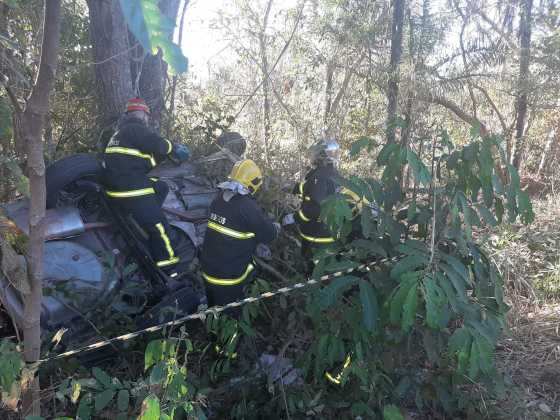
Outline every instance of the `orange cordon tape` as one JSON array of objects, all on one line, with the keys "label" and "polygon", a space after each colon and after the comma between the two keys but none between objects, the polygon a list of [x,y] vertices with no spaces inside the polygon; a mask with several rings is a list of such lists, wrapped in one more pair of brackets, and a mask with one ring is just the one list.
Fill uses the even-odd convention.
[{"label": "orange cordon tape", "polygon": [[43,359],[38,360],[37,363],[40,364],[50,361],[66,358],[85,352],[101,348],[117,342],[124,342],[135,338],[141,335],[159,331],[167,327],[176,326],[195,319],[205,319],[207,315],[219,313],[231,308],[235,308],[279,295],[284,294],[342,276],[354,272],[389,262],[396,261],[402,257],[398,257],[386,258],[369,263],[363,264],[330,274],[324,275],[317,279],[310,279],[305,282],[297,283],[290,286],[283,287],[274,291],[261,293],[259,296],[246,298],[242,300],[236,301],[223,306],[214,306],[192,314],[167,322],[98,342],[79,348],[71,350]]}]

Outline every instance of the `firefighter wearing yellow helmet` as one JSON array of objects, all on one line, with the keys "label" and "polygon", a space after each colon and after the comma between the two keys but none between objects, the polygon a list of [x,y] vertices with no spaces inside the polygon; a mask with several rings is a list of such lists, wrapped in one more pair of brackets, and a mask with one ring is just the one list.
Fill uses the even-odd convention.
[{"label": "firefighter wearing yellow helmet", "polygon": [[263,177],[261,170],[252,160],[246,159],[240,161],[235,164],[227,181],[218,185],[221,191],[211,204],[209,218],[201,255],[202,274],[205,281],[209,305],[223,305],[243,298],[245,287],[253,277],[255,268],[252,259],[258,244],[267,244],[276,238],[280,229],[280,225],[275,223],[266,216],[256,202],[254,195],[262,185]]}]

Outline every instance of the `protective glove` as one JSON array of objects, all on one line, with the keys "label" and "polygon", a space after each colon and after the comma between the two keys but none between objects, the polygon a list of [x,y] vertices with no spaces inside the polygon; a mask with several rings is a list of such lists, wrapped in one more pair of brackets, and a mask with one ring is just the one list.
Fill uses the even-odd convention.
[{"label": "protective glove", "polygon": [[372,203],[368,203],[367,205],[369,208],[373,217],[378,217],[380,212],[380,209],[376,204]]},{"label": "protective glove", "polygon": [[277,237],[280,233],[282,227],[281,227],[280,223],[277,222],[273,222],[274,227],[276,231],[276,235]]},{"label": "protective glove", "polygon": [[257,245],[255,253],[257,257],[261,258],[265,260],[270,260],[272,257],[272,253],[270,249],[267,245],[261,243],[257,244]]},{"label": "protective glove", "polygon": [[190,150],[187,145],[183,144],[174,144],[172,149],[171,156],[173,160],[180,163],[184,162],[188,160],[190,156]]},{"label": "protective glove", "polygon": [[282,226],[285,226],[290,225],[295,223],[294,213],[289,213],[284,216],[282,220]]}]

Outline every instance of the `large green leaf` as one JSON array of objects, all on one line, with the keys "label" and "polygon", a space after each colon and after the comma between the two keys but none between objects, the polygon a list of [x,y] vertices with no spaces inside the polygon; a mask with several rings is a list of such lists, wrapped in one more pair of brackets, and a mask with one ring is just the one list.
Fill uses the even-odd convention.
[{"label": "large green leaf", "polygon": [[436,282],[435,279],[430,276],[426,276],[423,282],[423,286],[426,310],[426,322],[429,327],[435,329],[439,329],[444,327],[447,321],[444,310],[446,303],[445,295],[443,291]]},{"label": "large green leaf", "polygon": [[119,391],[117,399],[117,405],[119,410],[121,411],[125,411],[128,409],[130,396],[129,391],[125,389],[123,389]]},{"label": "large green leaf", "polygon": [[388,405],[384,407],[383,412],[383,420],[404,420],[404,418],[399,408],[393,405]]},{"label": "large green leaf", "polygon": [[408,293],[404,303],[402,320],[401,325],[402,330],[406,332],[414,325],[416,317],[416,313],[418,302],[418,297],[417,286],[413,285],[410,289]]},{"label": "large green leaf", "polygon": [[378,309],[378,303],[376,294],[374,289],[371,284],[367,281],[362,279],[360,282],[360,299],[362,306],[363,323],[368,331],[373,331],[376,329],[379,310]]},{"label": "large green leaf", "polygon": [[339,296],[352,285],[355,284],[358,279],[352,276],[346,276],[338,278],[334,280],[327,286],[320,291],[319,296],[319,304],[322,309],[326,309],[332,306],[336,303]]},{"label": "large green leaf", "polygon": [[161,12],[158,5],[158,0],[120,0],[121,8],[129,29],[145,50],[156,54],[159,47],[162,51],[164,60],[168,63],[171,73],[177,74],[185,72],[188,67],[188,60],[183,54],[180,47],[172,42],[173,32],[175,27],[175,23]]},{"label": "large green leaf", "polygon": [[363,239],[357,239],[352,242],[352,246],[362,249],[366,250],[370,253],[376,256],[387,257],[387,253],[385,249],[377,242]]},{"label": "large green leaf", "polygon": [[137,420],[160,420],[160,402],[157,396],[152,394],[147,396],[142,403],[141,412]]},{"label": "large green leaf", "polygon": [[414,271],[421,267],[423,267],[429,263],[428,258],[418,255],[411,255],[402,259],[392,268],[391,273],[391,277],[398,280],[401,276],[403,274]]},{"label": "large green leaf", "polygon": [[333,232],[339,232],[343,227],[345,222],[352,219],[352,211],[348,203],[343,196],[336,194],[329,197],[321,204],[321,219],[326,221],[327,224]]},{"label": "large green leaf", "polygon": [[106,408],[111,401],[115,395],[115,390],[111,389],[106,389],[106,390],[100,393],[95,396],[95,412],[99,412]]},{"label": "large green leaf", "polygon": [[407,149],[407,159],[408,163],[412,169],[415,179],[421,184],[428,186],[431,184],[431,176],[428,170],[424,164],[420,159],[416,153],[410,149]]},{"label": "large green leaf", "polygon": [[369,137],[364,137],[366,136],[362,137],[352,143],[350,153],[351,157],[354,157],[358,155],[363,148],[367,148],[368,151],[372,151],[371,150],[374,145],[374,141]]},{"label": "large green leaf", "polygon": [[11,109],[7,101],[4,97],[0,97],[0,141],[5,141],[10,139],[12,135],[12,116]]},{"label": "large green leaf", "polygon": [[392,324],[396,325],[400,324],[400,322],[406,298],[407,298],[410,290],[412,288],[416,289],[418,280],[421,273],[410,273],[402,276],[402,280],[400,286],[393,295],[390,301],[390,320]]}]

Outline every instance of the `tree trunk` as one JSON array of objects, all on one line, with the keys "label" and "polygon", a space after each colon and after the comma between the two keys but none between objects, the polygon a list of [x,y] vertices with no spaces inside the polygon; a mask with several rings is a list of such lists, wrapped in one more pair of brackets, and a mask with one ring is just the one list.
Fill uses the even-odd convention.
[{"label": "tree trunk", "polygon": [[516,109],[517,114],[516,119],[516,134],[513,155],[513,166],[519,170],[524,149],[525,126],[526,122],[528,95],[529,85],[528,87],[529,76],[531,33],[532,8],[533,0],[523,0],[521,7],[520,26],[519,30],[520,40],[519,65],[518,90]]},{"label": "tree trunk", "polygon": [[546,173],[551,161],[553,161],[557,151],[557,146],[560,139],[560,122],[557,127],[552,127],[548,134],[546,143],[541,158],[536,176],[537,179],[541,179],[539,178]]},{"label": "tree trunk", "polygon": [[[175,106],[175,100],[177,83],[178,79],[177,75],[174,75],[173,77],[170,96],[168,117],[167,124],[166,136],[169,138],[171,134],[171,130],[173,126],[173,122]],[[190,0],[184,0],[183,6],[180,18],[179,30],[178,39],[178,45],[182,45],[184,25],[185,14]]]},{"label": "tree trunk", "polygon": [[[46,200],[45,171],[42,136],[44,120],[49,108],[49,96],[54,83],[57,62],[60,33],[60,0],[45,0],[42,48],[38,75],[27,103],[22,118],[22,133],[27,149],[28,160],[27,166],[30,188],[29,239],[29,248],[27,253],[30,293],[24,297],[24,321],[23,325],[24,341],[24,357],[29,364],[39,360],[41,340],[40,322],[42,294],[44,232],[44,223]],[[35,377],[24,391],[24,415],[32,414],[40,415],[39,385],[38,377]]]},{"label": "tree trunk", "polygon": [[331,106],[333,98],[333,86],[334,66],[335,68],[334,60],[328,60],[326,64],[326,74],[325,97],[325,103],[323,121],[324,128],[328,127],[330,110],[331,110]]},{"label": "tree trunk", "polygon": [[399,81],[399,67],[402,51],[402,45],[403,27],[405,0],[394,0],[393,7],[391,46],[390,69],[388,86],[387,129],[387,143],[395,143],[395,124],[397,116]]},{"label": "tree trunk", "polygon": [[104,127],[112,124],[117,121],[124,109],[127,100],[134,95],[130,65],[128,31],[118,0],[87,0],[90,18],[90,35],[92,40],[96,79],[98,84],[99,102],[102,118],[102,123]]},{"label": "tree trunk", "polygon": [[[151,122],[155,129],[160,130],[162,114],[164,107],[164,94],[167,77],[167,64],[163,61],[161,51],[156,54],[145,54],[144,50],[139,46],[133,36],[129,34],[118,0],[87,0],[90,13],[90,31],[93,48],[97,83],[99,84],[99,102],[101,107],[102,123],[105,128],[118,120],[124,109],[127,100],[137,94],[144,98],[150,107],[151,111]],[[180,0],[160,0],[159,5],[160,11],[175,23],[179,9]],[[136,89],[136,71],[140,71],[140,76],[138,82],[138,93]],[[141,51],[135,58],[134,50]]]},{"label": "tree trunk", "polygon": [[[150,118],[153,128],[159,131],[161,126],[163,112],[165,104],[165,100],[164,95],[166,87],[167,75],[167,63],[163,62],[161,50],[156,55],[150,54],[145,55],[139,82],[139,91],[141,96],[147,103],[150,108],[151,112]],[[159,7],[162,14],[166,16],[174,22],[176,22],[180,4],[180,0],[159,0]]]},{"label": "tree trunk", "polygon": [[273,1],[274,0],[269,0],[263,20],[262,28],[259,34],[259,46],[261,62],[261,67],[263,75],[263,81],[262,85],[263,95],[263,116],[265,160],[267,166],[269,165],[271,133],[271,114],[270,91],[270,81],[268,76],[269,70],[266,42],[266,31],[268,24],[268,20]]}]

